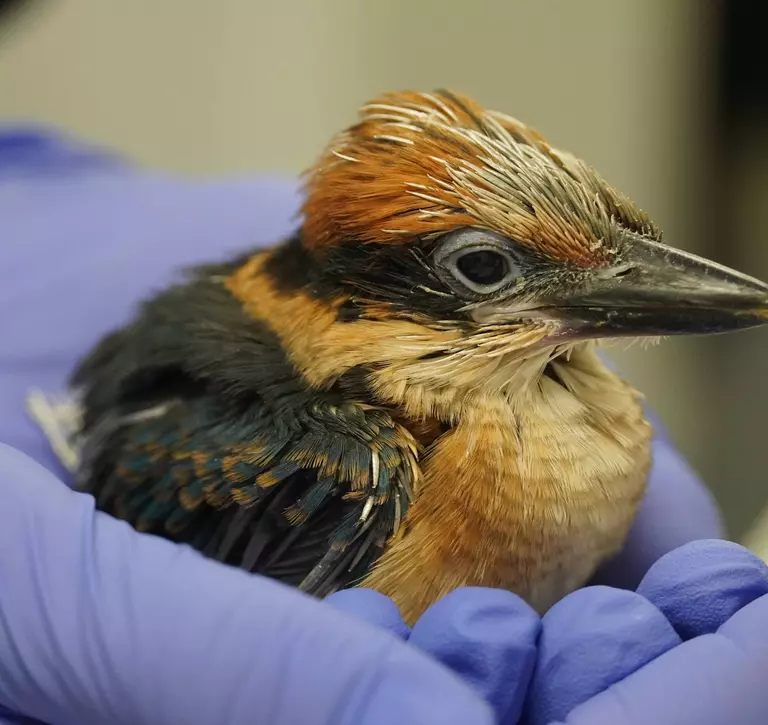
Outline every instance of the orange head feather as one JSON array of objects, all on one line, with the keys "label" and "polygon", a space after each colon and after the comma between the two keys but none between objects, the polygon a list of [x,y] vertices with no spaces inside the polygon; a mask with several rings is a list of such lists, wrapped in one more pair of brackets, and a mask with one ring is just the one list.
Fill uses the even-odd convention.
[{"label": "orange head feather", "polygon": [[610,262],[618,238],[628,229],[653,238],[660,235],[648,217],[628,199],[609,186],[591,167],[569,154],[552,148],[540,134],[509,116],[483,108],[473,100],[448,91],[429,93],[406,92],[387,94],[363,106],[358,122],[337,136],[305,177],[304,244],[313,250],[351,240],[399,245],[419,239],[430,239],[464,225],[494,231],[527,246],[545,258],[583,268],[598,267]]}]

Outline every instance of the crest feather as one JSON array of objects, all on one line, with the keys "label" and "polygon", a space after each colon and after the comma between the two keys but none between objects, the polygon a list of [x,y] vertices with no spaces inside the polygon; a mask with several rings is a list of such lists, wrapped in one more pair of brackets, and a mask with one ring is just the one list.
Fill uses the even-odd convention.
[{"label": "crest feather", "polygon": [[509,116],[486,109],[468,97],[442,89],[433,93],[407,92],[385,94],[361,107],[358,122],[337,135],[305,178],[304,243],[313,249],[347,240],[395,244],[433,237],[464,225],[490,229],[529,246],[545,258],[588,268],[608,263],[624,229],[659,238],[659,232],[647,216],[628,199],[609,186],[590,166],[568,153],[553,149],[537,131]]}]

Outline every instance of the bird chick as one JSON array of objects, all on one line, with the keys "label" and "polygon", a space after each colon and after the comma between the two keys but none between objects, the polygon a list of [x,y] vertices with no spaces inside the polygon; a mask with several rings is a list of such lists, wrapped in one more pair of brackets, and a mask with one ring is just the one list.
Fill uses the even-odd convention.
[{"label": "bird chick", "polygon": [[588,580],[598,566],[622,546],[644,493],[651,460],[651,432],[637,391],[606,367],[595,349],[599,339],[724,332],[766,323],[768,286],[743,274],[661,244],[661,233],[647,215],[579,159],[555,148],[523,123],[450,91],[389,93],[363,106],[357,122],[337,136],[306,176],[302,222],[293,237],[235,260],[195,269],[188,278],[145,303],[131,323],[102,340],[73,375],[74,403],[54,404],[36,394],[29,399],[34,415],[71,460],[79,486],[94,495],[98,507],[146,532],[189,544],[208,556],[288,583],[319,597],[349,586],[369,586],[393,598],[410,624],[438,598],[460,585],[502,587],[518,594],[541,612]]}]

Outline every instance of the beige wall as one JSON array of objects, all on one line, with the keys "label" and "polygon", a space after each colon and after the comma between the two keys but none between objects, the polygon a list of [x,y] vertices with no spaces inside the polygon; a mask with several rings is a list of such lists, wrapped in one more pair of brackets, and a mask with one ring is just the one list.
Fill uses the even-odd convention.
[{"label": "beige wall", "polygon": [[[118,148],[148,164],[184,172],[221,173],[277,169],[295,172],[311,162],[331,133],[352,118],[357,104],[383,89],[453,86],[541,128],[554,142],[584,156],[651,212],[664,229],[669,242],[696,251],[700,237],[696,212],[703,198],[699,183],[702,160],[699,142],[708,99],[706,89],[709,23],[703,12],[709,4],[691,0],[503,0],[481,2],[398,0],[310,0],[262,2],[255,0],[130,0],[70,0],[52,3],[0,47],[0,115],[47,120]],[[637,348],[621,356],[627,370],[663,414],[680,445],[706,475],[717,452],[706,423],[708,370],[700,341],[678,339],[649,350]]]}]

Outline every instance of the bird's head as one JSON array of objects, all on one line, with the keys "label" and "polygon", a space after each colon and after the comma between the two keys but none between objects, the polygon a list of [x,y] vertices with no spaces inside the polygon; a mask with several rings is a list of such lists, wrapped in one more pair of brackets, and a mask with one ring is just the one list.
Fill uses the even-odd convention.
[{"label": "bird's head", "polygon": [[[549,145],[538,133],[509,116],[483,108],[471,99],[446,91],[430,93],[403,92],[385,95],[362,107],[358,122],[337,136],[305,178],[304,222],[289,263],[276,258],[272,272],[285,281],[298,275],[310,296],[336,301],[339,325],[348,325],[357,364],[390,365],[401,371],[398,379],[412,383],[419,379],[472,388],[523,382],[517,374],[524,368],[526,381],[535,380],[554,357],[565,359],[601,338],[658,336],[723,332],[762,324],[768,320],[768,287],[760,281],[661,243],[660,229],[633,202],[610,186],[586,163]],[[353,333],[356,325],[367,325],[368,337]]]}]

